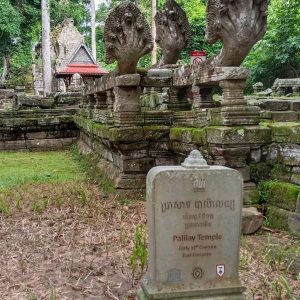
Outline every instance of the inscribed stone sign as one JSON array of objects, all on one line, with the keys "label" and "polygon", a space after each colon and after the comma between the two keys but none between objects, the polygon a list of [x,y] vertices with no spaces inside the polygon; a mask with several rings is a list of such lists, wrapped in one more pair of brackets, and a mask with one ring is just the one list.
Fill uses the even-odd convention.
[{"label": "inscribed stone sign", "polygon": [[149,235],[149,271],[142,284],[142,290],[139,295],[140,299],[167,299],[204,297],[203,299],[216,299],[220,296],[224,299],[244,299],[242,293],[243,289],[239,281],[238,271],[239,259],[239,247],[242,201],[243,180],[239,172],[234,170],[219,166],[208,166],[199,151],[193,151],[182,167],[156,167],[149,172],[147,180],[147,208]]}]

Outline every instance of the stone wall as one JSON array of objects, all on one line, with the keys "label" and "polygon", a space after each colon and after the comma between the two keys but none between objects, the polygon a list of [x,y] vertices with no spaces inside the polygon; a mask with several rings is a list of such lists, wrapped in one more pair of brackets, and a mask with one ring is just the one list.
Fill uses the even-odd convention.
[{"label": "stone wall", "polygon": [[[244,83],[248,75],[247,70],[240,68],[223,68],[207,69],[199,65],[167,69],[151,70],[144,74],[116,76],[113,72],[85,88],[83,101],[79,114],[75,116],[75,122],[81,131],[79,145],[84,149],[88,148],[98,155],[100,165],[115,182],[116,189],[137,189],[145,187],[146,174],[153,166],[166,165],[178,165],[194,149],[200,149],[210,164],[223,165],[240,171],[244,179],[244,206],[255,206],[262,210],[268,218],[270,225],[275,227],[280,214],[284,229],[289,229],[289,217],[295,210],[300,183],[300,146],[299,99],[261,99],[245,98],[243,94]],[[211,95],[212,86],[219,86],[223,91],[222,97],[213,99]],[[288,190],[281,193],[280,201],[269,200],[275,198],[264,194],[273,195],[278,187],[282,190]],[[283,207],[279,202],[289,203]]]},{"label": "stone wall", "polygon": [[15,111],[6,112],[0,111],[0,151],[27,151],[56,150],[65,149],[74,143],[78,137],[78,131],[73,121],[73,114],[77,111],[73,109],[47,109],[43,110],[37,110]]}]

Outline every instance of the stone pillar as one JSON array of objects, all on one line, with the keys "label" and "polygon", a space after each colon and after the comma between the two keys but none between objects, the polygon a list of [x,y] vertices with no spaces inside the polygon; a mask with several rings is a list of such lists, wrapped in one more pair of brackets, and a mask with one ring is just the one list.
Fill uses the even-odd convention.
[{"label": "stone pillar", "polygon": [[106,104],[107,98],[107,97],[105,93],[96,93],[95,96],[96,103],[95,104],[95,108],[98,109],[106,109],[107,107],[107,102]]},{"label": "stone pillar", "polygon": [[210,112],[210,125],[218,126],[223,125],[227,126],[236,125],[257,125],[260,120],[260,108],[255,106],[247,106],[247,102],[244,96],[244,90],[246,83],[246,78],[244,79],[233,79],[225,80],[221,81],[219,85],[223,90],[223,96],[221,102],[221,108],[211,109]]},{"label": "stone pillar", "polygon": [[137,124],[140,115],[141,109],[140,100],[141,94],[140,81],[141,79],[139,74],[129,74],[116,77],[116,85],[113,90],[115,97],[114,109],[115,117],[115,124],[118,126],[132,126]]},{"label": "stone pillar", "polygon": [[114,94],[112,90],[108,90],[106,93],[107,108],[110,110],[114,110],[113,109],[115,98]]},{"label": "stone pillar", "polygon": [[211,108],[215,106],[213,101],[212,94],[212,89],[210,88],[200,87],[195,85],[192,87],[193,103],[193,109],[198,110],[196,109],[207,108]]},{"label": "stone pillar", "polygon": [[246,106],[247,104],[246,100],[244,96],[244,89],[246,85],[246,80],[225,80],[220,82],[220,86],[223,90],[223,98],[221,102],[221,106],[223,107],[234,106],[240,106],[238,105]]}]

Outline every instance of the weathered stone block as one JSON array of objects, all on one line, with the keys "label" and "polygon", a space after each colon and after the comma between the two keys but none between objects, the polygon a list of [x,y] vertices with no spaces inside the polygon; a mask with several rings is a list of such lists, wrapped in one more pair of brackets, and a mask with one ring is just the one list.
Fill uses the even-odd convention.
[{"label": "weathered stone block", "polygon": [[190,128],[171,128],[170,133],[170,140],[172,141],[174,140],[179,141],[185,143],[193,143],[197,145],[205,145],[206,143],[206,133],[204,129]]},{"label": "weathered stone block", "polygon": [[260,201],[260,194],[255,184],[250,182],[251,183],[244,183],[244,187],[243,202],[245,206],[251,206],[258,205]]},{"label": "weathered stone block", "polygon": [[143,159],[138,159],[124,160],[122,166],[122,170],[123,172],[136,173],[147,173],[154,165],[154,159],[152,158],[141,158]]},{"label": "weathered stone block", "polygon": [[298,166],[300,163],[300,146],[298,145],[286,145],[282,146],[279,146],[279,150],[280,156],[284,163],[291,166]]},{"label": "weathered stone block", "polygon": [[300,185],[300,174],[293,174],[291,177],[291,183],[295,184]]},{"label": "weathered stone block", "polygon": [[135,189],[133,190],[140,189],[144,189],[146,185],[146,173],[145,175],[139,174],[121,174],[115,181],[115,187],[118,189],[123,189],[128,190]]},{"label": "weathered stone block", "polygon": [[171,144],[171,148],[175,153],[180,155],[185,156],[193,150],[197,149],[197,146],[192,144],[188,144],[176,141],[172,141]]},{"label": "weathered stone block", "polygon": [[274,99],[270,100],[264,100],[263,103],[266,110],[271,111],[287,111],[291,109],[290,107],[291,105],[290,101],[286,100],[277,100]]},{"label": "weathered stone block", "polygon": [[298,123],[276,123],[274,124],[270,124],[269,126],[272,130],[272,141],[278,143],[300,143],[300,124]]},{"label": "weathered stone block", "polygon": [[290,213],[289,216],[288,220],[289,230],[294,234],[300,237],[300,213]]},{"label": "weathered stone block", "polygon": [[116,85],[117,87],[132,86],[138,86],[140,85],[141,77],[139,74],[127,74],[125,75],[118,76],[114,79],[116,80]]},{"label": "weathered stone block", "polygon": [[272,112],[272,120],[276,122],[293,122],[298,120],[299,119],[298,114],[297,112],[291,111],[288,111],[284,112]]},{"label": "weathered stone block", "polygon": [[28,149],[32,149],[51,150],[61,149],[63,148],[62,141],[59,139],[36,139],[34,140],[27,140],[26,142],[26,146]]},{"label": "weathered stone block", "polygon": [[172,87],[172,79],[170,78],[159,78],[147,77],[143,77],[141,84],[144,87],[158,87],[162,88],[167,87]]},{"label": "weathered stone block", "polygon": [[262,213],[258,212],[257,208],[253,207],[249,207],[251,208],[243,208],[242,211],[242,234],[247,235],[253,234],[259,230],[262,226],[264,221],[264,218]]},{"label": "weathered stone block", "polygon": [[235,125],[258,125],[260,116],[260,108],[255,106],[233,106],[229,107],[213,108],[208,111],[210,116],[209,124],[213,126],[217,126],[222,125],[226,126]]},{"label": "weathered stone block", "polygon": [[140,110],[140,88],[138,87],[115,87],[114,90],[115,99],[114,106],[114,112],[139,112]]},{"label": "weathered stone block", "polygon": [[291,110],[299,112],[300,110],[300,100],[293,100],[291,103]]},{"label": "weathered stone block", "polygon": [[154,126],[144,126],[143,128],[146,141],[147,140],[159,140],[165,138],[169,138],[170,128],[169,126],[158,126],[152,125]]},{"label": "weathered stone block", "polygon": [[47,133],[45,132],[30,132],[25,134],[25,138],[29,140],[38,139],[46,139],[47,135]]},{"label": "weathered stone block", "polygon": [[245,166],[241,168],[235,168],[236,170],[240,172],[244,180],[244,182],[249,182],[251,180],[250,175],[250,168],[249,166]]},{"label": "weathered stone block", "polygon": [[0,89],[0,99],[10,99],[14,98],[14,90],[12,89]]},{"label": "weathered stone block", "polygon": [[267,226],[277,229],[282,230],[288,231],[289,229],[288,219],[289,217],[289,211],[288,211],[278,208],[274,206],[268,206],[266,217],[267,217]]},{"label": "weathered stone block", "polygon": [[26,145],[26,141],[24,140],[19,140],[15,141],[7,141],[4,143],[5,147],[5,150],[23,150],[27,148]]},{"label": "weathered stone block", "polygon": [[211,126],[206,128],[207,143],[228,145],[233,144],[252,144],[256,145],[263,144],[267,144],[271,142],[271,131],[269,128],[260,126],[246,127],[248,126],[232,127],[215,127]]},{"label": "weathered stone block", "polygon": [[126,128],[110,128],[109,131],[109,138],[111,142],[131,142],[140,141],[144,140],[144,134],[143,127],[130,127]]}]

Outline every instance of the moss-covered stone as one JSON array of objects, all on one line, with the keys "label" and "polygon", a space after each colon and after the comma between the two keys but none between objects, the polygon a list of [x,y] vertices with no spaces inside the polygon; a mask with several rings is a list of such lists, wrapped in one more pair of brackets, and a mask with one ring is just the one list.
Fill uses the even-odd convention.
[{"label": "moss-covered stone", "polygon": [[272,131],[272,140],[273,142],[282,143],[300,143],[300,123],[298,122],[277,122],[275,123],[268,124],[271,129]]},{"label": "moss-covered stone", "polygon": [[231,144],[267,144],[271,142],[271,131],[268,127],[262,126],[237,126],[233,127],[219,126],[210,126],[205,129],[206,130],[207,140],[209,143],[218,144],[230,145]]},{"label": "moss-covered stone", "polygon": [[175,141],[179,141],[185,143],[193,143],[197,145],[204,145],[206,144],[206,140],[205,129],[189,128],[181,127],[183,128],[171,128],[170,133],[170,140]]},{"label": "moss-covered stone", "polygon": [[107,125],[99,123],[94,122],[93,120],[80,116],[74,116],[74,120],[78,127],[89,133],[105,139],[109,139],[110,135],[109,128]]},{"label": "moss-covered stone", "polygon": [[271,228],[288,231],[289,229],[288,220],[289,216],[289,212],[283,209],[278,208],[274,206],[268,206],[267,212],[266,215],[266,225]]},{"label": "moss-covered stone", "polygon": [[109,140],[113,142],[133,142],[140,141],[144,140],[144,136],[143,127],[128,127],[124,128],[110,128],[109,131]]},{"label": "moss-covered stone", "polygon": [[249,189],[248,188],[244,188],[244,195],[243,200],[244,206],[259,206],[260,198],[260,194],[257,188],[253,188]]},{"label": "moss-covered stone", "polygon": [[300,190],[300,187],[296,185],[290,183],[274,181],[267,181],[260,183],[259,188],[261,197],[261,201],[289,211],[295,211],[296,207],[297,198]]}]

